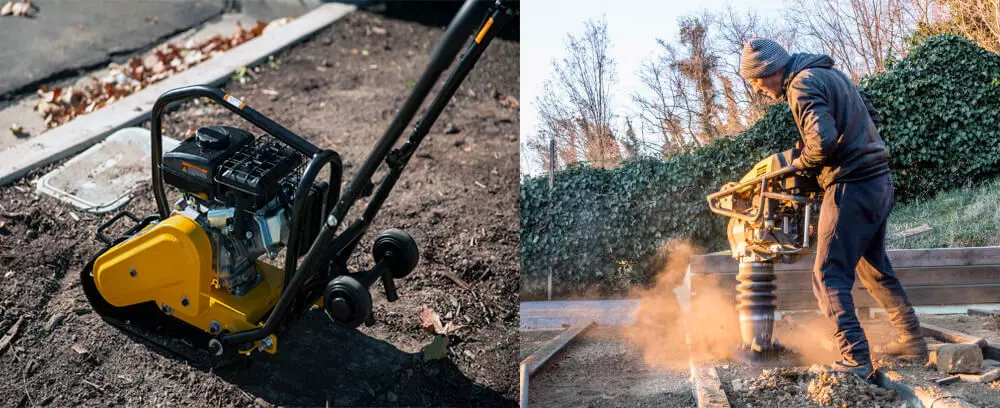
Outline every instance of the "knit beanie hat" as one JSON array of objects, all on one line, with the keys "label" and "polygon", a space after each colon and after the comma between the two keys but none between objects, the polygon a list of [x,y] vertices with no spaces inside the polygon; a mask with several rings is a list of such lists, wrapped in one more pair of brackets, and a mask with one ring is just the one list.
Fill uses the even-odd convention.
[{"label": "knit beanie hat", "polygon": [[741,68],[740,72],[741,76],[748,79],[753,78],[761,78],[772,74],[786,65],[790,59],[790,55],[782,46],[773,40],[761,38],[754,38],[744,44],[741,57]]}]

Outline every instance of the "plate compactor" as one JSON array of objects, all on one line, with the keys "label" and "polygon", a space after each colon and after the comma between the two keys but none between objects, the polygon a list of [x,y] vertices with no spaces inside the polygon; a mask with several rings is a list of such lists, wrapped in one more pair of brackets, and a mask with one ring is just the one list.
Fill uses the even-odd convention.
[{"label": "plate compactor", "polygon": [[737,277],[737,308],[742,341],[737,353],[746,360],[756,362],[775,360],[783,347],[772,338],[776,305],[774,263],[793,263],[798,256],[811,252],[809,235],[814,235],[818,210],[823,194],[814,176],[795,169],[789,165],[800,153],[799,147],[769,157],[757,163],[740,181],[728,183],[717,192],[707,197],[711,212],[730,217],[727,230],[732,256],[740,262]]},{"label": "plate compactor", "polygon": [[[240,99],[208,86],[192,86],[168,91],[156,100],[151,117],[152,188],[157,206],[156,213],[141,219],[128,212],[119,213],[98,228],[96,236],[107,245],[90,260],[81,274],[82,286],[95,311],[107,321],[139,337],[201,363],[213,363],[256,351],[275,353],[278,345],[277,332],[316,304],[338,325],[349,329],[374,324],[370,287],[380,279],[388,301],[398,300],[394,280],[404,277],[416,267],[419,257],[415,240],[403,231],[391,229],[377,236],[371,249],[375,264],[370,270],[351,273],[346,263],[422,140],[492,39],[516,13],[501,2],[472,1],[464,4],[435,48],[430,63],[380,140],[341,194],[343,166],[337,152],[317,147],[243,103]],[[194,98],[207,98],[227,108],[264,132],[258,136],[246,130],[225,126],[205,126],[170,152],[162,152],[161,120],[169,104]],[[393,148],[442,73],[449,67],[471,34],[475,36],[403,145]],[[133,224],[120,237],[108,237],[107,229],[127,217]],[[178,189],[184,197],[170,208],[163,184]],[[367,198],[363,213],[351,222],[345,220],[353,204]],[[264,256],[274,261],[281,251],[285,251],[283,269],[258,260]],[[387,170],[378,182],[373,177],[384,161]],[[329,182],[316,180],[320,172],[329,168]]]}]

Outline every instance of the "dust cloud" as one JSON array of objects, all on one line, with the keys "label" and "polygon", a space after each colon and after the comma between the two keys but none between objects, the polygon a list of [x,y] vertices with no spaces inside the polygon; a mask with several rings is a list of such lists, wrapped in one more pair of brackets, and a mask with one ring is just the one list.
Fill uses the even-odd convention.
[{"label": "dust cloud", "polygon": [[675,239],[664,243],[657,251],[656,274],[652,287],[634,289],[629,297],[640,300],[635,324],[622,328],[621,335],[628,343],[642,352],[646,363],[655,366],[676,367],[687,366],[692,355],[697,360],[705,360],[729,358],[740,340],[739,330],[732,292],[715,285],[703,285],[714,289],[699,288],[698,294],[691,293],[688,267],[691,256],[705,252],[685,240]]},{"label": "dust cloud", "polygon": [[[691,256],[705,253],[685,240],[675,239],[667,242],[656,251],[654,266],[656,275],[651,287],[632,290],[630,297],[639,301],[635,324],[621,329],[620,336],[629,344],[642,352],[645,363],[654,366],[679,368],[687,366],[691,358],[696,361],[709,361],[733,358],[741,341],[733,282],[721,283],[716,275],[697,275],[697,286],[692,288],[689,267]],[[776,322],[774,336],[777,341],[795,352],[800,361],[807,364],[818,363],[824,364],[833,361],[837,355],[833,348],[830,324],[819,315],[805,314],[797,318],[790,316]]]}]

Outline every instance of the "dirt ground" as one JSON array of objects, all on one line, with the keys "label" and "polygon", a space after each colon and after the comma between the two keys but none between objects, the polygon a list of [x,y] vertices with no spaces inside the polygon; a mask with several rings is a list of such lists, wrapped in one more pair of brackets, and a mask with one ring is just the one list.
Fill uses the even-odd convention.
[{"label": "dirt ground", "polygon": [[[420,246],[422,261],[412,275],[399,282],[400,301],[388,304],[380,290],[372,290],[377,325],[354,331],[336,329],[321,312],[309,312],[281,334],[278,355],[256,355],[242,365],[205,372],[120,332],[91,312],[79,284],[79,271],[100,246],[92,234],[104,218],[78,213],[50,198],[35,196],[32,181],[53,167],[33,172],[14,186],[0,187],[0,334],[23,317],[20,335],[0,358],[0,406],[264,406],[383,405],[511,406],[517,400],[518,310],[518,235],[517,206],[519,113],[505,97],[519,98],[519,45],[516,41],[495,40],[419,149],[350,264],[357,269],[370,265],[368,249],[375,234],[388,227],[410,231]],[[425,65],[442,29],[355,11],[309,40],[251,71],[244,83],[233,81],[224,89],[318,146],[338,150],[347,166],[345,176],[349,179],[381,135]],[[252,126],[216,106],[196,102],[186,104],[165,118],[166,135],[180,139],[199,126],[227,124],[253,130]],[[434,308],[444,320],[466,326],[451,337],[447,358],[424,363],[419,350],[434,338],[421,330],[418,317],[422,304]],[[150,191],[145,187],[127,208],[139,215],[155,211]],[[442,274],[449,272],[469,284],[466,291]]]},{"label": "dirt ground", "polygon": [[[577,337],[530,379],[529,392],[529,405],[548,407],[694,407],[696,403],[688,380],[689,372],[682,368],[671,369],[650,367],[643,363],[642,355],[619,340],[617,329],[595,328]],[[522,335],[522,342],[542,340]],[[559,334],[552,332],[551,338]]]},{"label": "dirt ground", "polygon": [[[935,386],[932,381],[948,375],[938,372],[935,368],[904,361],[882,357],[876,364],[883,366],[890,378],[901,380],[914,387],[926,387],[933,395],[945,395],[950,394],[981,407],[1000,407],[1000,380],[986,384],[966,382],[964,381],[943,386]],[[955,314],[945,315],[919,315],[921,322],[931,324],[984,338],[992,344],[997,344],[1000,334],[996,327],[994,318],[983,316],[971,316]],[[892,338],[893,334],[891,327],[884,318],[877,318],[864,326],[869,338]],[[1000,367],[1000,362],[992,360],[985,360],[983,372]],[[940,344],[937,340],[927,338],[932,348],[935,343]]]},{"label": "dirt ground", "polygon": [[[687,371],[681,366],[674,368],[650,367],[644,362],[640,352],[628,346],[618,330],[600,327],[574,340],[530,381],[530,403],[546,406],[642,406],[659,404],[663,406],[694,406]],[[825,321],[814,312],[790,315],[776,323],[775,336],[792,351],[784,356],[785,367],[754,366],[731,359],[713,361],[729,401],[735,407],[772,408],[803,407],[905,407],[907,403],[894,392],[852,378],[808,371],[812,364],[830,364],[839,357],[824,328]],[[926,389],[931,395],[944,396],[951,395],[981,407],[1000,407],[1000,380],[987,384],[961,382],[944,386],[935,386],[932,380],[946,376],[932,367],[882,356],[875,351],[875,363],[890,379]],[[956,315],[921,315],[920,321],[992,339],[1000,335],[995,317]],[[875,318],[861,322],[872,346],[876,350],[896,336],[884,314],[877,314]],[[522,359],[562,331],[557,330],[521,330],[521,355]],[[1000,367],[1000,362],[986,359],[983,372]]]},{"label": "dirt ground", "polygon": [[[846,377],[833,378],[808,372],[807,366],[765,371],[763,369],[729,361],[716,364],[727,395],[738,406],[749,404],[754,407],[821,406],[840,406],[843,402],[850,406],[899,406],[904,402],[893,393]],[[985,384],[962,382],[941,386],[933,385],[933,380],[947,376],[928,366],[880,355],[879,348],[893,339],[896,335],[884,314],[877,314],[875,319],[861,321],[873,352],[875,365],[894,381],[900,381],[912,387],[924,387],[931,395],[952,395],[981,407],[1000,407],[1000,382]],[[793,338],[794,344],[785,343],[796,350],[809,343],[808,338],[813,337],[812,343],[821,345],[808,351],[808,360],[824,364],[832,363],[838,357],[832,342],[825,337],[818,314],[796,316],[779,322],[776,331],[790,334],[789,321],[795,319],[797,328],[809,327],[810,333]],[[978,336],[997,335],[989,317],[958,315],[929,315],[919,314],[920,321],[968,333],[976,332]],[[983,365],[992,368],[1000,366],[1000,362],[986,360]],[[937,342],[928,338],[929,343]]]}]

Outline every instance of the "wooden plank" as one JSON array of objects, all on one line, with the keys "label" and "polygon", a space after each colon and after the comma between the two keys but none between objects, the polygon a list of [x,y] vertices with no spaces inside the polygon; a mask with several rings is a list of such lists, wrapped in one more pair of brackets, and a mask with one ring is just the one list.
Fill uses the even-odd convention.
[{"label": "wooden plank", "polygon": [[520,379],[520,408],[527,408],[528,404],[529,378],[526,365],[521,364],[519,369]]},{"label": "wooden plank", "polygon": [[[888,255],[894,268],[929,267],[977,265],[1000,265],[1000,247],[970,247],[966,248],[952,248],[893,250],[888,251]],[[708,273],[736,273],[738,269],[738,262],[729,255],[707,255],[693,256],[691,260],[691,268],[692,274]],[[794,270],[810,270],[814,261],[814,255],[810,254],[799,258],[796,262],[789,264],[775,264],[775,271]]]},{"label": "wooden plank", "polygon": [[[1000,282],[988,285],[927,286],[909,287],[905,288],[909,301],[915,306],[931,306],[960,305],[980,303],[1000,303]],[[814,310],[818,308],[816,299],[811,289],[807,290],[780,290],[776,291],[778,310]],[[863,287],[857,284],[852,292],[856,307],[881,307],[867,292]],[[736,295],[735,285],[729,290],[729,294],[734,300]],[[699,294],[692,284],[694,297]]]},{"label": "wooden plank", "polygon": [[992,317],[1000,315],[1000,311],[993,311],[978,309],[968,309],[967,314],[971,316],[987,316]]},{"label": "wooden plank", "polygon": [[985,339],[935,325],[925,323],[921,323],[922,334],[927,337],[932,337],[943,342],[956,343],[964,343],[975,344],[981,347],[985,347],[988,343]]},{"label": "wooden plank", "polygon": [[693,391],[697,401],[697,408],[730,408],[729,402],[722,387],[718,374],[714,366],[698,364],[691,358],[690,363]]},{"label": "wooden plank", "polygon": [[934,229],[927,224],[922,225],[914,228],[909,229],[889,235],[886,239],[887,241],[891,241],[900,239],[913,237],[921,235],[933,230]]},{"label": "wooden plank", "polygon": [[589,322],[582,322],[575,324],[552,340],[548,342],[531,355],[526,358],[520,363],[526,367],[526,371],[528,376],[534,375],[549,359],[560,351],[576,337],[596,324],[590,320]]},{"label": "wooden plank", "polygon": [[[1000,265],[976,265],[969,266],[926,267],[910,268],[894,268],[894,272],[904,287],[919,286],[946,286],[992,284],[1000,282]],[[812,290],[812,270],[807,270],[775,272],[776,278],[775,283],[780,290]],[[711,287],[734,287],[737,283],[735,274],[691,274],[692,289]],[[860,279],[856,279],[857,285],[861,284]]]}]

